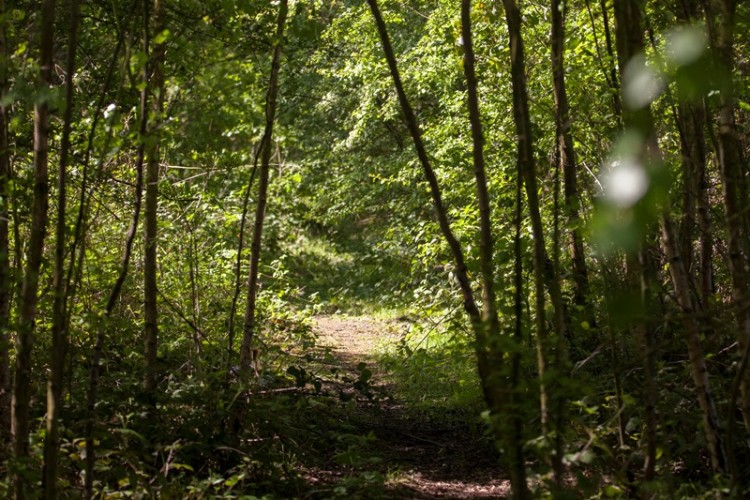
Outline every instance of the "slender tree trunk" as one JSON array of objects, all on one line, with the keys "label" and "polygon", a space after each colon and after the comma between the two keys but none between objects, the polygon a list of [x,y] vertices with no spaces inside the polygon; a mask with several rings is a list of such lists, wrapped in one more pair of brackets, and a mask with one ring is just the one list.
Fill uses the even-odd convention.
[{"label": "slender tree trunk", "polygon": [[569,229],[569,251],[573,267],[574,302],[584,313],[584,318],[592,327],[596,324],[589,298],[589,286],[588,269],[586,264],[579,211],[580,205],[577,176],[577,167],[573,139],[571,132],[571,117],[566,88],[564,63],[565,19],[565,0],[552,0],[551,5],[552,26],[551,31],[551,57],[556,107],[556,128],[558,159],[564,178],[564,205],[566,224]]},{"label": "slender tree trunk", "polygon": [[682,312],[682,321],[688,348],[692,373],[696,394],[703,414],[704,428],[712,466],[715,472],[724,472],[727,468],[727,460],[722,441],[719,421],[711,388],[700,338],[700,330],[696,316],[697,308],[691,295],[690,279],[680,255],[669,215],[665,212],[662,217],[662,241],[669,263],[669,269],[677,300]]},{"label": "slender tree trunk", "polygon": [[[609,11],[607,7],[607,0],[600,0],[600,5],[602,13],[602,17],[604,26],[605,39],[608,58],[610,77],[610,84],[612,85],[613,107],[616,118],[621,119],[623,115],[623,111],[622,102],[620,96],[620,86],[617,71],[617,55],[612,42],[612,33],[609,20]],[[612,0],[616,3],[620,0]]]},{"label": "slender tree trunk", "polygon": [[617,333],[611,312],[615,306],[613,303],[611,288],[618,282],[615,273],[610,272],[602,265],[602,269],[605,279],[605,283],[604,298],[606,303],[609,335],[611,345],[610,348],[610,356],[613,379],[615,386],[615,403],[616,417],[618,425],[618,442],[621,452],[626,444],[626,420],[623,413],[624,409],[622,382],[622,372],[620,358],[620,350]]},{"label": "slender tree trunk", "polygon": [[[711,231],[711,219],[706,168],[706,141],[705,137],[706,117],[703,105],[690,102],[679,102],[676,118],[681,140],[683,183],[683,217],[679,226],[679,246],[685,268],[689,276],[698,276],[700,305],[707,308],[713,289],[713,268],[712,264],[713,252],[713,241]],[[677,0],[675,7],[677,21],[683,25],[700,20],[698,0]],[[694,230],[697,225],[700,239],[697,272],[690,272],[694,267],[694,254],[693,250]],[[677,80],[678,91],[684,88],[683,80]]]},{"label": "slender tree trunk", "polygon": [[[49,116],[49,102],[42,100],[35,105],[34,120],[34,193],[31,212],[31,225],[25,269],[21,292],[16,349],[16,358],[11,431],[13,439],[15,457],[21,467],[25,467],[29,452],[30,410],[29,406],[32,389],[31,384],[31,353],[33,346],[39,277],[47,226],[47,216],[49,185],[48,172]],[[41,7],[41,20],[39,31],[41,36],[40,75],[39,89],[46,93],[53,82],[53,36],[55,5],[55,0],[44,0]],[[25,498],[29,486],[20,470],[14,478],[15,485],[14,490],[17,498]]]},{"label": "slender tree trunk", "polygon": [[[652,323],[648,321],[651,301],[651,276],[648,238],[644,237],[637,252],[627,255],[627,267],[628,281],[632,290],[638,290],[638,302],[641,315],[633,329],[643,346],[644,354],[644,390],[646,433],[646,456],[644,466],[644,480],[649,481],[654,479],[657,444],[657,426],[655,376],[655,358]],[[614,10],[617,56],[621,76],[633,57],[643,50],[644,45],[641,24],[641,0],[623,0],[614,2]],[[624,127],[639,130],[646,136],[652,133],[651,115],[648,109],[633,109],[625,103],[623,110]]]},{"label": "slender tree trunk", "polygon": [[235,278],[234,288],[228,321],[226,375],[227,384],[232,371],[232,366],[234,351],[235,325],[235,318],[237,311],[237,305],[241,291],[242,271],[242,254],[244,249],[246,222],[250,195],[258,167],[259,156],[264,139],[261,137],[261,141],[256,149],[253,162],[253,168],[248,182],[243,200],[237,249],[237,256],[235,262]]},{"label": "slender tree trunk", "polygon": [[266,125],[261,146],[261,161],[259,183],[259,190],[251,249],[250,271],[248,281],[248,295],[243,328],[243,337],[240,355],[240,375],[243,380],[249,379],[252,360],[252,343],[256,325],[255,318],[262,233],[266,207],[273,133],[278,93],[282,46],[288,11],[288,0],[281,0],[279,7],[275,45],[272,60],[271,73],[266,100]]},{"label": "slender tree trunk", "polygon": [[511,468],[511,485],[518,485],[513,489],[514,499],[524,499],[529,497],[527,486],[527,475],[525,465],[524,439],[523,394],[520,389],[523,338],[523,305],[524,301],[522,240],[521,236],[523,216],[523,180],[518,161],[516,167],[515,191],[514,278],[514,338],[516,345],[511,357],[511,384],[510,399],[507,410],[511,415],[511,429],[509,433],[509,453],[512,457],[509,461]]},{"label": "slender tree trunk", "polygon": [[202,351],[202,344],[199,332],[201,325],[201,313],[199,289],[200,265],[199,255],[195,232],[191,222],[187,221],[188,230],[190,234],[188,244],[189,244],[188,255],[189,277],[191,293],[191,304],[192,320],[195,327],[193,330],[193,342],[196,358],[200,359]]},{"label": "slender tree trunk", "polygon": [[[143,87],[140,94],[139,116],[139,141],[135,168],[136,178],[134,190],[134,205],[130,225],[127,231],[119,273],[109,295],[105,308],[105,320],[97,326],[96,339],[92,355],[86,406],[86,425],[85,498],[89,499],[93,498],[94,469],[96,457],[94,437],[94,428],[99,377],[100,375],[99,367],[103,354],[107,323],[119,299],[122,287],[127,276],[140,217],[142,200],[145,154],[145,141],[148,123],[148,87],[149,69],[147,63],[143,69]],[[149,54],[149,17],[144,16],[144,53]],[[112,58],[107,80],[109,82],[124,38],[122,34]],[[96,119],[89,136],[89,151],[92,147],[96,128]],[[83,205],[79,217],[81,224],[87,210]],[[80,269],[85,249],[81,248],[79,259],[79,269]],[[106,94],[106,88],[100,100],[100,109]],[[81,204],[86,203],[82,195]],[[88,166],[88,161],[84,167]]]},{"label": "slender tree trunk", "polygon": [[416,116],[404,90],[397,64],[388,33],[376,0],[367,0],[373,14],[389,68],[408,129],[412,138],[419,161],[429,186],[437,220],[441,231],[448,244],[454,259],[456,268],[455,273],[461,292],[464,307],[473,326],[482,320],[474,298],[461,245],[451,229],[438,181],[426,151]]},{"label": "slender tree trunk", "polygon": [[[10,416],[11,398],[10,361],[9,357],[10,339],[8,330],[11,310],[11,291],[13,287],[9,256],[9,211],[8,206],[10,198],[9,182],[11,173],[8,121],[8,110],[4,103],[8,89],[8,65],[9,53],[6,25],[7,16],[3,16],[0,27],[0,444],[0,463],[6,456],[10,439]],[[0,0],[0,12],[6,12],[5,0]]]},{"label": "slender tree trunk", "polygon": [[[747,285],[750,274],[748,270],[748,255],[747,230],[748,204],[743,185],[747,167],[741,152],[741,147],[737,132],[732,74],[734,66],[734,21],[736,2],[732,0],[714,0],[714,9],[719,13],[716,48],[726,73],[720,89],[720,103],[718,119],[719,130],[718,135],[720,172],[722,183],[727,232],[728,263],[732,284],[732,295],[737,323],[737,334],[740,353],[744,353],[750,346],[750,296]],[[750,370],[745,369],[743,373],[739,373],[740,383],[741,408],[746,429],[750,432]]]},{"label": "slender tree trunk", "polygon": [[[684,213],[679,228],[679,245],[685,268],[690,276],[697,276],[700,302],[703,307],[708,307],[713,291],[713,236],[711,232],[711,208],[709,200],[709,185],[707,175],[705,130],[706,124],[706,114],[702,106],[684,102],[679,104],[679,110],[677,119],[681,138],[683,182],[683,201]],[[690,271],[696,264],[693,251],[694,231],[697,225],[699,240],[699,248],[696,273]]]},{"label": "slender tree trunk", "polygon": [[482,281],[482,310],[481,317],[483,325],[479,339],[481,348],[486,349],[490,337],[499,334],[499,327],[494,289],[493,250],[493,242],[491,222],[491,212],[485,171],[484,148],[484,141],[479,108],[478,86],[475,71],[475,59],[473,47],[471,24],[471,0],[462,0],[461,5],[462,36],[464,47],[464,72],[467,80],[468,108],[473,146],[473,160],[475,180],[480,219],[480,270]]},{"label": "slender tree trunk", "polygon": [[47,385],[47,414],[44,450],[43,486],[45,499],[53,500],[58,497],[57,489],[60,405],[62,401],[63,382],[65,362],[68,345],[68,336],[66,314],[67,309],[68,291],[66,284],[65,253],[67,238],[66,204],[67,200],[67,173],[73,106],[73,81],[77,44],[77,33],[79,17],[79,0],[71,0],[70,29],[68,41],[67,70],[65,79],[66,97],[62,139],[59,162],[57,194],[57,214],[53,287],[54,293],[51,362],[51,370]]},{"label": "slender tree trunk", "polygon": [[[147,150],[146,173],[146,189],[144,217],[145,221],[144,276],[144,338],[145,344],[144,357],[145,365],[144,390],[152,397],[157,385],[158,312],[157,303],[157,265],[158,191],[160,160],[160,130],[164,98],[164,86],[163,67],[165,56],[165,43],[155,44],[151,61],[151,72],[148,85],[154,94],[152,101],[153,120],[151,130],[151,145]],[[153,16],[157,34],[163,29],[165,18],[165,0],[153,0]],[[144,8],[147,13],[149,0],[145,0]]]},{"label": "slender tree trunk", "polygon": [[[534,153],[534,141],[531,123],[525,69],[524,45],[521,33],[521,12],[515,0],[503,0],[510,40],[511,70],[513,93],[513,111],[518,143],[518,160],[523,177],[525,186],[534,242],[534,267],[536,304],[537,362],[540,379],[540,404],[543,432],[548,431],[550,397],[554,398],[554,409],[558,417],[564,406],[562,395],[558,390],[554,394],[548,393],[548,384],[545,380],[547,368],[547,341],[545,317],[545,289],[549,291],[554,316],[553,321],[555,332],[555,368],[558,372],[558,378],[563,375],[566,356],[564,338],[568,325],[559,282],[555,277],[555,272],[548,264],[538,191]],[[557,484],[562,484],[563,469],[562,454],[555,452],[551,458]],[[562,429],[556,429],[558,436]],[[556,443],[556,447],[561,447],[561,443]]]},{"label": "slender tree trunk", "polygon": [[546,336],[544,270],[547,260],[543,234],[534,159],[531,125],[526,86],[524,52],[523,41],[521,35],[521,12],[515,0],[503,0],[510,39],[511,67],[513,90],[513,108],[518,144],[518,163],[524,182],[532,227],[534,251],[534,273],[536,306],[537,362],[540,380],[540,406],[543,432],[547,433],[549,416],[547,387],[545,381],[547,362],[545,351]]},{"label": "slender tree trunk", "polygon": [[[493,344],[501,335],[494,288],[493,244],[491,211],[485,170],[484,143],[479,104],[478,85],[475,69],[475,56],[473,46],[473,35],[471,25],[471,0],[462,0],[461,7],[462,37],[464,49],[464,71],[467,82],[467,103],[473,146],[473,163],[480,219],[480,270],[482,281],[482,298],[481,329],[476,333],[477,341],[477,349],[483,351],[481,357],[486,359],[496,374],[503,363],[503,355]],[[528,493],[526,481],[525,460],[523,448],[523,421],[517,417],[522,397],[518,390],[520,366],[520,352],[516,349],[511,356],[511,387],[501,387],[507,383],[503,379],[485,382],[494,384],[493,393],[501,392],[509,395],[510,401],[501,403],[495,395],[488,400],[492,410],[501,421],[509,421],[509,425],[502,424],[501,432],[509,450],[507,461],[510,469],[512,490],[514,498],[528,498]],[[516,340],[520,341],[521,330],[520,324],[516,323]],[[518,322],[521,318],[517,299],[516,312]],[[521,262],[517,255],[517,266]],[[520,269],[516,273],[520,277]]]},{"label": "slender tree trunk", "polygon": [[[705,308],[710,306],[715,289],[714,283],[713,260],[714,255],[713,250],[714,243],[712,229],[711,205],[709,195],[710,186],[707,169],[707,164],[704,156],[704,160],[694,160],[695,166],[699,169],[696,173],[698,188],[698,225],[700,237],[699,273],[701,302]],[[706,124],[706,114],[704,109],[700,109],[694,117],[694,127],[701,132],[696,134],[695,142],[700,142],[699,136],[703,134]],[[702,149],[705,154],[705,142]]]},{"label": "slender tree trunk", "polygon": [[651,282],[647,252],[648,245],[643,241],[638,251],[628,253],[626,271],[629,288],[634,291],[639,313],[634,319],[635,323],[632,328],[636,338],[640,341],[643,351],[643,367],[644,371],[643,390],[645,421],[645,427],[646,455],[644,463],[644,481],[654,480],[657,446],[657,403],[655,379],[656,375],[656,357],[653,327],[649,313],[650,309],[649,305]]}]

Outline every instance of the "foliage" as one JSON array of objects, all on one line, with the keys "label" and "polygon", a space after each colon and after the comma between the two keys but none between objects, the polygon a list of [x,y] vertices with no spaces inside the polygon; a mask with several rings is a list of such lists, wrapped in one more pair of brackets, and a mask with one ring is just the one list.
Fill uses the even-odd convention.
[{"label": "foliage", "polygon": [[[386,495],[389,471],[368,431],[347,422],[359,405],[381,403],[386,395],[373,384],[373,364],[331,369],[335,355],[319,345],[311,318],[318,314],[347,313],[386,317],[409,325],[398,344],[381,347],[377,360],[415,420],[455,422],[479,436],[498,418],[487,414],[475,358],[479,349],[461,305],[454,259],[435,222],[426,181],[422,178],[371,16],[364,2],[293,0],[283,52],[281,93],[261,262],[256,344],[261,356],[259,375],[245,385],[234,376],[241,332],[228,336],[235,286],[244,282],[251,249],[239,246],[240,220],[247,207],[246,241],[258,195],[253,179],[263,126],[277,2],[180,0],[168,3],[166,29],[150,33],[152,53],[145,53],[141,2],[84,2],[75,77],[67,212],[60,215],[52,203],[34,325],[32,419],[30,457],[17,461],[0,453],[0,495],[9,497],[16,470],[40,489],[45,433],[45,385],[52,359],[54,223],[63,216],[67,226],[69,344],[61,414],[60,489],[66,495],[80,494],[84,483],[88,383],[99,333],[104,334],[94,418],[95,492],[104,497],[333,497]],[[501,2],[471,2],[494,242],[493,266],[501,334],[490,341],[507,380],[517,353],[520,382],[512,410],[524,415],[523,441],[538,496],[573,494],[554,482],[550,459],[559,436],[571,486],[579,495],[604,498],[629,495],[697,497],[728,493],[741,497],[750,464],[739,386],[745,338],[736,320],[739,304],[731,237],[719,111],[727,82],[734,83],[733,118],[739,158],[740,254],[747,275],[748,63],[750,12],[746,3],[735,2],[733,68],[716,47],[725,13],[712,19],[701,9],[691,25],[676,17],[671,5],[643,1],[645,48],[634,73],[619,74],[611,3],[567,1],[566,9],[565,70],[578,174],[580,221],[567,221],[558,169],[555,106],[549,62],[550,5],[522,2],[528,90],[548,263],[570,312],[568,335],[556,345],[552,326],[537,332],[537,307],[532,274],[534,237],[528,216],[520,218],[520,256],[515,256],[514,219],[518,158],[508,37]],[[459,2],[382,0],[382,6],[406,87],[442,189],[450,223],[465,253],[472,288],[481,288],[479,218],[466,99]],[[38,4],[19,0],[2,12],[2,101],[11,173],[0,203],[10,224],[7,287],[12,304],[7,334],[18,339],[20,294],[31,230],[35,104],[48,101],[53,111],[49,171],[60,161],[66,48],[70,27],[67,4],[58,5],[55,38],[56,81],[51,88],[38,85]],[[123,245],[134,207],[139,149],[158,139],[162,154],[159,184],[159,384],[156,396],[143,391],[143,235],[138,227],[127,279],[111,316],[103,311],[122,264]],[[713,470],[686,342],[685,317],[699,325],[699,342],[725,442],[737,470]],[[696,308],[686,312],[670,276],[673,265],[656,230],[665,214],[688,239],[680,247]],[[704,209],[690,205],[692,174],[684,167],[691,142],[681,118],[704,113]],[[627,129],[618,103],[634,89],[652,113],[659,160],[641,165],[649,137]],[[590,272],[589,309],[577,304],[567,232],[580,230]],[[645,388],[652,381],[656,389],[657,447],[655,480],[643,481],[648,417]],[[141,135],[139,98],[142,89],[165,99],[159,128]],[[539,399],[545,385],[557,390],[563,437],[543,428]],[[642,260],[653,262],[647,308],[640,301],[641,284],[632,281],[633,254],[646,246]],[[156,46],[165,48],[164,88],[154,90],[144,78]],[[632,166],[645,184],[628,200],[617,197],[620,175]],[[540,375],[536,341],[553,356],[565,351],[571,358]],[[310,476],[325,461],[334,461],[343,474],[313,486]],[[701,295],[702,251],[710,252],[710,294]],[[521,317],[515,318],[515,259],[521,264]],[[13,366],[18,348],[0,341]],[[648,327],[650,347],[635,333],[639,325]],[[647,374],[643,358],[653,355],[655,373]],[[231,320],[242,325],[242,306]],[[58,193],[51,174],[50,200]]]}]

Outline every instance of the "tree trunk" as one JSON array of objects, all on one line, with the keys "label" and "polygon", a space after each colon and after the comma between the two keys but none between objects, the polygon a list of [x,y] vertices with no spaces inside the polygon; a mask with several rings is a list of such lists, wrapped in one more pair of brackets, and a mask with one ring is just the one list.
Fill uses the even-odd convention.
[{"label": "tree trunk", "polygon": [[[145,154],[145,140],[148,128],[148,89],[149,69],[147,63],[143,69],[143,87],[140,94],[139,117],[139,131],[140,141],[138,145],[135,168],[136,176],[132,217],[126,236],[119,272],[110,292],[105,308],[105,320],[98,325],[95,343],[91,359],[91,368],[89,374],[89,382],[86,413],[87,417],[86,427],[85,498],[89,499],[93,497],[93,488],[95,457],[94,432],[99,375],[99,367],[103,354],[106,335],[107,321],[110,317],[116,305],[129,270],[133,247],[139,223],[141,210],[143,189]],[[144,53],[149,54],[149,17],[144,16]],[[114,67],[123,39],[122,34],[114,53],[110,70]],[[90,136],[89,148],[93,137],[93,130]]]},{"label": "tree trunk", "polygon": [[566,224],[569,229],[569,250],[573,270],[572,275],[574,287],[574,302],[584,313],[583,318],[593,327],[596,323],[589,299],[589,281],[581,230],[581,222],[579,212],[580,204],[577,177],[577,167],[573,139],[571,132],[571,118],[566,88],[564,62],[565,20],[565,0],[552,0],[551,5],[552,26],[551,31],[551,57],[556,107],[556,129],[558,160],[564,179],[564,205]]},{"label": "tree trunk", "polygon": [[53,276],[53,289],[54,293],[51,362],[51,370],[47,385],[47,412],[44,448],[43,485],[45,499],[54,500],[59,496],[57,491],[59,432],[59,418],[62,395],[65,361],[68,345],[68,334],[66,314],[67,310],[68,290],[66,284],[65,253],[67,238],[66,204],[67,200],[66,182],[73,108],[73,78],[75,71],[79,14],[79,0],[71,0],[70,29],[68,40],[67,69],[65,80],[66,96],[66,106],[64,116],[63,131],[59,162],[57,194],[57,212],[54,271]]},{"label": "tree trunk", "polygon": [[261,145],[261,159],[258,200],[256,208],[253,237],[251,245],[251,255],[250,270],[248,280],[248,295],[243,328],[243,337],[240,355],[240,376],[242,380],[248,380],[253,359],[252,352],[252,343],[255,332],[256,324],[255,318],[258,289],[258,276],[260,257],[262,233],[266,207],[273,133],[279,86],[279,77],[284,34],[288,11],[287,0],[280,1],[270,79],[266,99],[266,124]]},{"label": "tree trunk", "polygon": [[[713,237],[711,231],[711,208],[709,200],[706,158],[706,144],[704,130],[706,126],[706,115],[702,106],[689,103],[679,103],[678,122],[681,138],[683,182],[683,218],[679,227],[679,245],[685,268],[690,276],[697,276],[699,295],[702,306],[708,307],[713,291]],[[697,263],[694,257],[693,244],[696,225],[698,230],[699,240],[699,251]],[[697,265],[697,272],[690,272]]]},{"label": "tree trunk", "polygon": [[[0,462],[7,457],[8,447],[10,440],[10,392],[11,388],[9,351],[10,345],[9,326],[11,303],[12,277],[9,256],[9,212],[8,205],[10,198],[9,182],[11,174],[11,167],[9,145],[8,116],[8,110],[4,103],[8,89],[8,72],[7,63],[10,51],[8,47],[6,24],[8,16],[3,16],[0,27],[0,201],[0,249],[0,443]],[[0,12],[5,12],[6,6],[4,0],[0,0]]]},{"label": "tree trunk", "polygon": [[[480,268],[482,287],[482,301],[481,328],[476,334],[478,350],[482,351],[481,357],[486,359],[496,372],[503,362],[503,356],[493,344],[501,335],[494,288],[493,242],[490,203],[485,170],[484,149],[484,140],[479,107],[478,84],[475,69],[475,60],[471,22],[471,0],[462,0],[461,7],[462,36],[464,51],[464,62],[463,67],[467,82],[467,103],[473,146],[473,162],[477,196],[480,218]],[[520,352],[516,351],[512,356],[511,367],[511,388],[501,388],[506,383],[501,380],[493,380],[494,394],[499,389],[510,396],[510,401],[501,403],[494,395],[488,402],[492,404],[491,409],[503,423],[502,428],[498,430],[504,434],[504,439],[510,451],[507,456],[514,498],[528,498],[523,447],[523,421],[517,418],[520,395],[517,390],[520,367]],[[520,327],[517,323],[516,338],[520,335]],[[517,309],[517,321],[520,321],[520,314]],[[510,425],[505,425],[505,420],[510,420]]]},{"label": "tree trunk", "polygon": [[696,317],[698,311],[692,296],[689,276],[679,253],[679,247],[673,233],[672,224],[669,215],[665,212],[662,217],[662,243],[669,262],[669,270],[677,301],[682,313],[681,317],[687,343],[692,375],[696,393],[703,415],[704,429],[712,466],[715,472],[723,472],[727,470],[727,460],[721,437],[719,421],[709,380],[707,368],[700,337],[700,330]]},{"label": "tree trunk", "polygon": [[[144,217],[145,221],[144,250],[144,339],[145,345],[144,356],[145,366],[144,391],[152,397],[157,385],[158,312],[157,303],[157,265],[158,191],[160,160],[160,134],[164,97],[164,86],[163,67],[165,56],[165,47],[163,42],[154,46],[152,59],[151,72],[148,85],[153,93],[152,106],[153,120],[150,133],[151,145],[147,152],[146,173],[146,191]],[[165,16],[165,0],[153,0],[153,16],[157,34],[164,28]],[[145,0],[144,10],[148,12],[148,0]]]},{"label": "tree trunk", "polygon": [[[683,218],[679,227],[679,246],[685,268],[689,276],[698,276],[700,304],[704,307],[708,307],[713,291],[713,240],[711,232],[711,217],[708,193],[708,182],[706,168],[706,140],[705,136],[706,114],[703,105],[690,102],[680,102],[678,106],[677,123],[681,140],[683,183]],[[683,24],[700,21],[699,2],[695,0],[677,0],[675,7],[677,21]],[[699,250],[697,272],[690,272],[694,267],[694,254],[693,250],[694,230],[697,225],[699,235]],[[678,91],[685,83],[677,80]]]},{"label": "tree trunk", "polygon": [[[633,330],[642,343],[644,352],[644,382],[646,455],[644,466],[644,480],[649,481],[654,479],[657,444],[657,429],[655,375],[655,359],[652,323],[648,321],[652,287],[648,253],[649,249],[648,237],[643,237],[637,252],[630,252],[627,258],[627,267],[628,281],[632,290],[637,291],[638,304],[641,317],[637,318]],[[621,76],[625,70],[632,58],[642,50],[644,45],[641,24],[640,0],[614,1],[614,11],[617,57]],[[623,114],[623,123],[626,128],[639,130],[646,136],[652,133],[652,128],[650,110],[643,108],[636,110],[624,103]],[[643,154],[641,159],[647,155]]]},{"label": "tree trunk", "polygon": [[528,498],[527,477],[525,464],[524,439],[523,431],[524,425],[522,394],[519,388],[521,381],[523,334],[523,305],[524,301],[522,240],[521,236],[523,216],[523,180],[518,161],[516,167],[515,191],[514,240],[514,338],[516,345],[511,357],[511,388],[507,411],[511,414],[511,428],[509,434],[509,461],[511,468],[511,485],[518,484],[513,490],[514,496],[517,500]]},{"label": "tree trunk", "polygon": [[[20,306],[16,347],[16,358],[11,431],[13,439],[15,458],[22,469],[26,464],[29,452],[29,437],[30,423],[29,406],[32,389],[31,384],[31,352],[33,347],[40,265],[42,260],[47,226],[47,216],[49,185],[48,172],[49,116],[49,102],[42,100],[35,105],[34,120],[34,193],[31,212],[31,224],[26,261],[20,299]],[[55,0],[46,0],[42,3],[41,20],[39,31],[41,36],[40,75],[39,89],[46,94],[53,83],[53,36],[55,5]],[[29,487],[21,470],[14,477],[16,498],[25,498]]]},{"label": "tree trunk", "polygon": [[[735,108],[732,75],[734,64],[734,15],[737,3],[732,0],[715,0],[714,5],[719,14],[716,48],[726,73],[720,89],[720,103],[718,121],[719,129],[718,136],[720,173],[722,184],[727,231],[728,263],[732,284],[732,295],[738,329],[737,334],[740,354],[750,349],[750,296],[747,285],[750,274],[748,270],[748,250],[746,226],[746,219],[748,215],[748,204],[743,187],[747,166],[742,156],[735,120]],[[740,381],[741,408],[746,429],[750,432],[750,370],[745,369],[743,373],[739,373]]]},{"label": "tree trunk", "polygon": [[[480,219],[480,270],[482,281],[482,320],[486,325],[486,334],[490,335],[499,333],[499,328],[494,290],[493,261],[493,242],[491,222],[491,212],[485,171],[484,148],[484,140],[480,115],[477,78],[475,72],[475,59],[473,47],[471,24],[471,0],[462,0],[461,5],[462,37],[464,49],[463,67],[467,82],[468,108],[473,146],[473,162],[477,197]],[[481,339],[485,345],[487,339]]]},{"label": "tree trunk", "polygon": [[[620,86],[617,71],[617,66],[616,62],[617,58],[616,50],[613,48],[612,37],[612,33],[610,28],[609,15],[607,5],[607,0],[600,0],[604,29],[610,76],[610,81],[613,99],[613,109],[617,118],[622,119],[623,113],[622,102],[620,98]],[[618,0],[614,0],[616,3]]]},{"label": "tree trunk", "polygon": [[[700,339],[700,330],[696,318],[699,313],[697,304],[693,297],[689,274],[684,260],[680,254],[682,248],[689,245],[676,239],[669,214],[664,210],[661,220],[662,244],[669,263],[670,274],[678,304],[682,311],[682,319],[696,393],[702,412],[706,437],[713,469],[717,471],[726,471],[727,461],[721,438],[718,420]],[[615,11],[618,28],[618,52],[622,69],[643,47],[640,6],[636,0],[632,0],[616,5]],[[644,149],[638,155],[642,161],[660,163],[661,155],[657,142],[649,103],[641,109],[626,108],[625,126],[641,133],[645,139]],[[647,436],[648,446],[645,475],[646,480],[653,479],[656,456],[656,422],[651,410],[647,409]],[[646,365],[647,405],[655,401],[655,389],[653,385],[654,367],[651,354],[653,347],[650,342],[651,333],[647,324],[639,325],[646,341],[647,361]],[[641,307],[646,312],[651,299],[648,263],[645,256],[647,245],[641,245],[639,273],[641,277]]]},{"label": "tree trunk", "polygon": [[539,204],[537,183],[526,86],[523,40],[521,36],[521,13],[515,0],[503,0],[510,38],[511,66],[513,93],[513,108],[518,144],[517,148],[519,169],[523,177],[532,227],[534,251],[534,272],[536,307],[537,351],[537,363],[540,381],[540,406],[543,432],[547,432],[547,426],[549,418],[547,389],[544,381],[547,363],[545,351],[546,333],[545,308],[544,268],[547,260]]},{"label": "tree trunk", "polygon": [[[513,94],[513,109],[518,145],[518,161],[525,185],[534,243],[534,267],[536,304],[537,362],[540,380],[540,404],[543,432],[548,432],[549,410],[549,397],[554,398],[554,407],[556,416],[560,416],[564,405],[560,391],[549,393],[545,376],[547,368],[547,341],[545,317],[545,289],[549,290],[550,298],[553,309],[553,322],[555,330],[555,367],[558,371],[558,377],[562,375],[566,358],[564,336],[567,329],[567,321],[559,282],[548,264],[549,260],[547,255],[539,201],[533,138],[526,81],[524,47],[521,31],[521,12],[515,0],[503,0],[510,39],[511,67]],[[563,466],[561,453],[555,452],[551,458],[557,484],[562,484]],[[561,435],[558,428],[556,435]]]},{"label": "tree trunk", "polygon": [[259,157],[264,140],[261,137],[261,141],[256,149],[253,161],[253,167],[245,192],[242,205],[242,213],[240,219],[240,226],[238,238],[237,255],[235,262],[234,288],[228,321],[227,346],[226,373],[226,382],[228,383],[231,375],[234,349],[235,327],[235,318],[237,310],[237,304],[241,292],[242,256],[245,239],[245,233],[250,194],[258,168]]}]

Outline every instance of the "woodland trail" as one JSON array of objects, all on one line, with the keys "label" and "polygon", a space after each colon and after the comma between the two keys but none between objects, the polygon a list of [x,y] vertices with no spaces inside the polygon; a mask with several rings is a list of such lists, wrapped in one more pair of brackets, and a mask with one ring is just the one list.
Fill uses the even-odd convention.
[{"label": "woodland trail", "polygon": [[[369,317],[337,316],[317,316],[313,327],[319,337],[319,344],[329,347],[340,370],[355,381],[359,375],[358,365],[365,362],[372,373],[370,388],[376,397],[370,398],[355,394],[356,407],[346,418],[362,435],[367,436],[367,459],[345,466],[333,461],[311,473],[310,483],[338,481],[346,477],[365,477],[369,474],[378,474],[383,480],[383,489],[363,496],[374,498],[414,498],[421,499],[444,498],[503,498],[509,491],[509,483],[502,475],[491,447],[487,442],[481,440],[467,425],[435,416],[426,419],[410,409],[410,401],[399,401],[394,395],[395,384],[385,369],[375,364],[376,349],[386,340],[394,341],[400,336],[398,323],[382,321]],[[352,496],[360,497],[361,492]]]}]

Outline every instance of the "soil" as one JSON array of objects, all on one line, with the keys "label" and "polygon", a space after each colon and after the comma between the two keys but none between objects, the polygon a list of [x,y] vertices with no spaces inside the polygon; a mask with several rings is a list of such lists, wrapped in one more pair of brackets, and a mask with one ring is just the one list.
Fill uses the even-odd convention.
[{"label": "soil", "polygon": [[368,472],[379,473],[384,480],[381,489],[371,494],[360,492],[350,496],[427,499],[440,498],[504,498],[510,491],[509,481],[499,469],[497,457],[491,445],[475,429],[447,417],[443,422],[439,416],[433,416],[427,421],[424,416],[412,410],[408,401],[401,401],[395,396],[394,385],[386,370],[375,365],[375,353],[384,342],[393,341],[400,337],[401,323],[368,317],[336,316],[316,316],[314,328],[319,337],[319,343],[329,347],[345,379],[356,380],[359,374],[357,367],[362,362],[372,371],[371,388],[377,397],[369,398],[354,393],[356,409],[347,414],[348,423],[354,425],[359,433],[370,436],[370,450],[379,460],[346,467],[331,461],[308,472],[308,482],[322,484],[339,482],[346,477],[367,477]]}]

